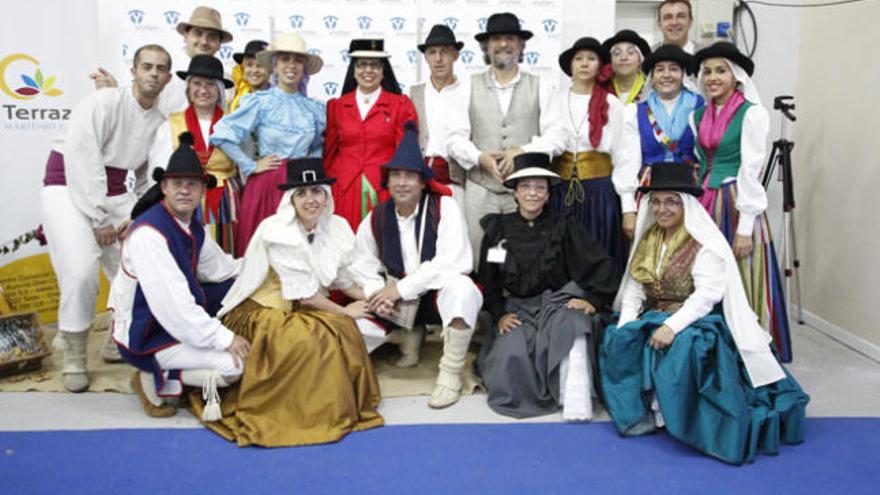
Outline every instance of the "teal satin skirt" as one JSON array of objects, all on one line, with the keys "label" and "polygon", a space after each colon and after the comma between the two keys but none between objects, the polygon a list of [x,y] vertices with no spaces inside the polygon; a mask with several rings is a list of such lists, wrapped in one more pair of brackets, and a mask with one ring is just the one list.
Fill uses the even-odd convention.
[{"label": "teal satin skirt", "polygon": [[652,396],[658,400],[667,432],[673,437],[709,455],[733,464],[752,462],[757,453],[778,454],[780,443],[797,444],[804,440],[805,407],[810,400],[787,370],[785,380],[753,389],[723,316],[714,313],[699,320],[677,334],[671,346],[658,352],[647,343],[654,330],[662,325],[669,313],[651,311],[620,328],[613,324],[607,327],[599,352],[600,377],[605,404],[619,432],[626,436],[645,434],[656,430],[654,414],[650,407]]}]

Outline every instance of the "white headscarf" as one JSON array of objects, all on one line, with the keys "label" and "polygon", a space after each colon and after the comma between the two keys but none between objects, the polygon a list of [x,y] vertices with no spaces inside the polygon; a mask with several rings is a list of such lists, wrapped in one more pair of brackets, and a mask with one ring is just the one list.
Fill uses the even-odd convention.
[{"label": "white headscarf", "polygon": [[[785,378],[785,374],[773,355],[769,345],[773,338],[759,325],[757,317],[750,307],[743,287],[736,260],[728,243],[714,222],[696,198],[690,194],[678,193],[683,202],[684,212],[684,227],[690,235],[705,248],[724,260],[725,284],[723,302],[724,317],[754,387],[770,384]],[[632,263],[632,258],[643,235],[656,222],[649,205],[650,192],[641,202],[638,214],[634,239],[627,267]],[[614,310],[620,310],[625,293],[640,284],[632,277],[628,268],[614,302]]]},{"label": "white headscarf", "polygon": [[[728,65],[733,73],[734,77],[737,82],[737,87],[743,94],[746,100],[756,105],[763,106],[757,88],[754,83],[743,68],[731,60],[721,57]],[[711,98],[706,94],[703,82],[705,60],[700,66],[698,77],[699,92],[706,100],[707,106]]]},{"label": "white headscarf", "polygon": [[270,246],[276,258],[300,266],[304,263],[316,278],[321,287],[330,287],[338,277],[340,269],[351,257],[355,248],[355,238],[346,220],[333,214],[334,204],[330,185],[320,185],[327,196],[327,203],[313,231],[315,239],[309,244],[307,233],[298,220],[292,197],[297,188],[286,191],[275,214],[263,220],[255,232],[246,251],[242,271],[223,300],[223,306],[217,317],[223,316],[248,298],[264,283],[269,270],[269,252]]}]

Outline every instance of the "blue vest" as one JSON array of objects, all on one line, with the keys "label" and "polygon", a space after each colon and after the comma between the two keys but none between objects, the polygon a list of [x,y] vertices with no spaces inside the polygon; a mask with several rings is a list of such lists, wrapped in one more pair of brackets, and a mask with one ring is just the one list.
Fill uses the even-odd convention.
[{"label": "blue vest", "polygon": [[669,150],[657,139],[647,113],[648,104],[647,101],[637,104],[637,114],[642,154],[642,165],[649,165],[669,161],[680,163],[687,161],[692,162],[698,162],[694,150],[695,142],[694,135],[689,125],[680,137],[667,136],[676,142],[676,148],[668,157]]},{"label": "blue vest", "polygon": [[[201,222],[195,220],[190,223],[191,234],[186,233],[166,209],[161,201],[150,208],[136,219],[131,226],[132,230],[142,226],[148,226],[155,229],[166,238],[170,252],[187,281],[189,289],[197,304],[208,310],[206,296],[196,276],[199,254],[205,241],[205,232]],[[178,343],[158,322],[153,316],[141,287],[138,282],[132,312],[132,320],[129,330],[129,351],[136,355],[152,354],[166,347]]]}]

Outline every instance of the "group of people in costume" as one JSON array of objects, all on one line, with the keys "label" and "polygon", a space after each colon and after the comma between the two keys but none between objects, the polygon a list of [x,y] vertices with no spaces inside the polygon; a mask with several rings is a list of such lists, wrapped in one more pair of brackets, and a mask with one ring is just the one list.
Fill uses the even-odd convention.
[{"label": "group of people in costume", "polygon": [[[741,463],[802,439],[807,396],[779,363],[791,359],[785,302],[766,218],[767,196],[759,182],[769,118],[752,83],[753,62],[730,43],[719,42],[695,52],[687,39],[691,5],[685,0],[665,0],[657,18],[667,42],[653,49],[636,32],[623,30],[604,42],[585,36],[559,55],[559,66],[571,81],[559,89],[519,66],[530,33],[511,12],[493,14],[476,38],[489,69],[462,79],[453,70],[463,44],[446,25],[435,25],[419,47],[431,76],[403,95],[380,39],[352,39],[342,95],[326,104],[307,96],[307,79],[321,70],[324,61],[294,32],[247,43],[230,80],[215,55],[221,43],[232,41],[216,10],[200,6],[178,27],[191,61],[172,78],[170,55],[160,45],[145,45],[135,53],[131,86],[118,87],[113,76],[100,68],[93,76],[99,89],[75,109],[69,129],[50,152],[42,198],[46,233],[61,292],[58,344],[64,347],[64,387],[77,393],[89,387],[84,347],[95,308],[99,265],[113,281],[108,305],[113,311],[113,330],[101,357],[135,365],[132,385],[150,416],[171,416],[185,403],[213,430],[239,445],[288,446],[336,441],[352,431],[381,426],[379,386],[369,353],[388,343],[400,346],[399,367],[415,366],[427,326],[439,327],[444,347],[429,407],[445,408],[459,401],[468,350],[481,342],[475,366],[495,412],[519,418],[560,411],[567,421],[591,420],[602,402],[622,435],[639,435],[664,427],[670,435],[726,462]],[[136,177],[133,190],[124,187],[129,171]]]}]

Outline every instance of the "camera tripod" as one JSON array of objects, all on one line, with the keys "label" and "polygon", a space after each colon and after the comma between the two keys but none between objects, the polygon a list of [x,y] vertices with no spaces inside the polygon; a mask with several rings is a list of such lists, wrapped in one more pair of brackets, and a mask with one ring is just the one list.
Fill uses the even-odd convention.
[{"label": "camera tripod", "polygon": [[762,180],[765,190],[769,188],[773,173],[778,165],[780,170],[778,180],[782,182],[783,200],[782,266],[786,282],[785,293],[790,294],[790,281],[794,279],[798,311],[797,320],[798,324],[804,324],[802,306],[800,279],[799,273],[800,261],[798,257],[793,212],[795,205],[791,153],[795,143],[786,138],[786,127],[787,121],[796,122],[796,116],[791,112],[795,109],[794,96],[783,95],[775,97],[773,109],[781,111],[782,115],[780,139],[774,141],[770,155]]}]

